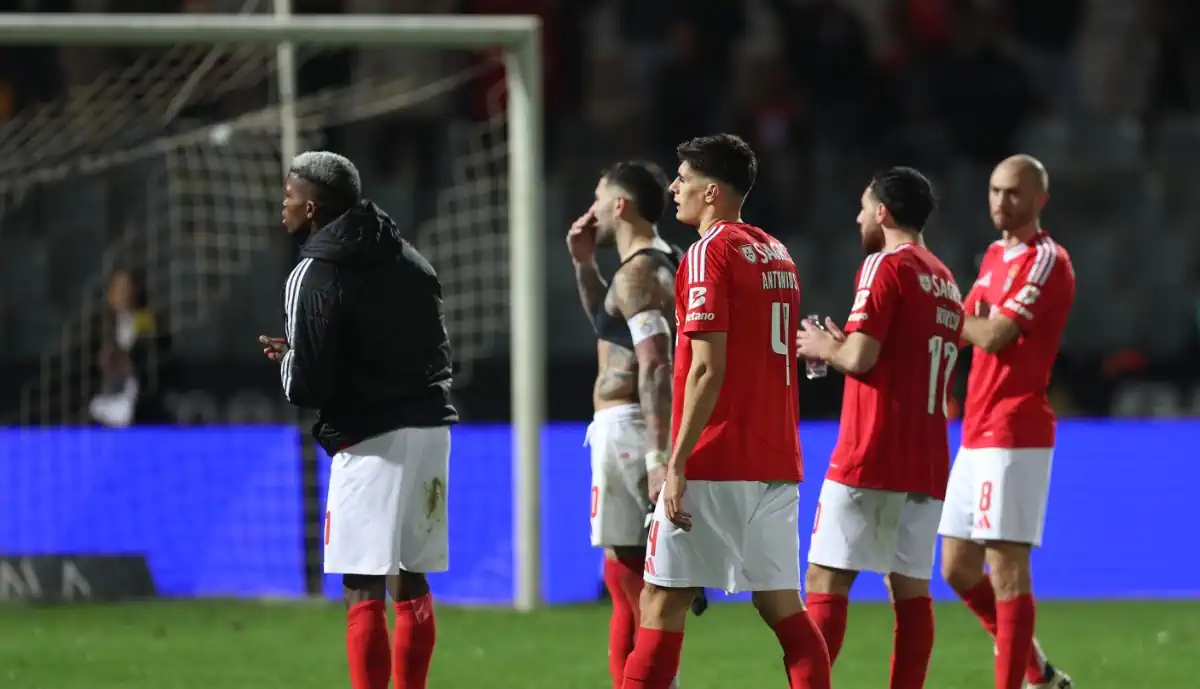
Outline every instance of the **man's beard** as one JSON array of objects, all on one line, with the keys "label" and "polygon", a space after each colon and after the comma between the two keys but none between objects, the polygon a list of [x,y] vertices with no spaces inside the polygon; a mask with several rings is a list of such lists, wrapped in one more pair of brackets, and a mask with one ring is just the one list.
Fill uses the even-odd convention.
[{"label": "man's beard", "polygon": [[610,248],[616,245],[616,233],[614,229],[608,229],[597,226],[596,231],[596,244],[601,247]]},{"label": "man's beard", "polygon": [[1034,214],[1030,211],[1011,212],[1008,217],[1003,219],[1001,223],[997,225],[997,229],[1001,231],[1012,231],[1026,226],[1032,223],[1034,219]]},{"label": "man's beard", "polygon": [[873,254],[882,250],[885,244],[885,239],[882,230],[877,229],[875,230],[865,230],[861,232],[861,244],[864,251],[867,255]]}]

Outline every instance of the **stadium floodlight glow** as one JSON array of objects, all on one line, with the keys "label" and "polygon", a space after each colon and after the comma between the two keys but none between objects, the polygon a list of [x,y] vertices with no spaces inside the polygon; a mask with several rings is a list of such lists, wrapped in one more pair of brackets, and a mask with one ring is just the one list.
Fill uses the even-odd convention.
[{"label": "stadium floodlight glow", "polygon": [[[283,46],[290,43],[350,47],[415,45],[454,49],[497,47],[504,48],[508,97],[507,121],[509,146],[508,189],[510,337],[512,377],[515,607],[528,611],[540,604],[539,515],[540,434],[545,417],[545,349],[546,321],[544,287],[542,144],[542,63],[539,19],[531,16],[460,16],[418,15],[292,16],[287,10],[271,15],[41,14],[0,14],[0,44],[137,46],[192,44]],[[294,124],[282,121],[283,152],[289,152],[288,131],[294,132]],[[289,108],[280,108],[281,117],[288,117]]]}]

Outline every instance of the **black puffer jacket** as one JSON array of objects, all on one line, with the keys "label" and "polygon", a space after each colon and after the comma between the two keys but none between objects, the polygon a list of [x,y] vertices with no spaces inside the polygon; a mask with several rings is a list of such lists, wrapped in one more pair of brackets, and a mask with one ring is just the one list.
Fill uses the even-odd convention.
[{"label": "black puffer jacket", "polygon": [[286,397],[293,405],[321,410],[312,435],[329,454],[396,428],[445,426],[459,421],[450,397],[452,366],[439,280],[428,261],[402,237],[395,223],[375,204],[365,201],[314,233],[301,249],[299,262],[290,275],[284,288],[285,338],[291,348],[282,361],[281,378]]}]

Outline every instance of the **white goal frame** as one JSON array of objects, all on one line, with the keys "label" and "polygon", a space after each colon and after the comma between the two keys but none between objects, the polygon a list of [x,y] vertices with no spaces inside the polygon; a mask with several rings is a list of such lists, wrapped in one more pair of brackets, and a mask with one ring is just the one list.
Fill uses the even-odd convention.
[{"label": "white goal frame", "polygon": [[292,16],[287,0],[276,0],[276,15],[54,14],[0,14],[0,44],[49,45],[118,45],[229,44],[275,46],[280,57],[281,149],[285,156],[295,151],[295,114],[286,101],[294,96],[289,53],[294,43],[347,47],[359,46],[420,45],[453,49],[473,49],[500,46],[505,50],[507,88],[510,327],[513,445],[513,500],[514,606],[527,612],[541,605],[540,558],[540,501],[541,432],[546,412],[546,331],[543,210],[542,67],[539,18],[531,16],[373,15]]}]

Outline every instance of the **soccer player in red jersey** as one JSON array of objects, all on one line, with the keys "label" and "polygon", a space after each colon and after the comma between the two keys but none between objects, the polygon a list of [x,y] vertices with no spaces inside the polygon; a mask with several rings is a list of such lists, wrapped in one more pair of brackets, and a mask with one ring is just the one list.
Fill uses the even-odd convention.
[{"label": "soccer player in red jersey", "polygon": [[824,361],[846,375],[839,437],[822,490],[813,528],[806,585],[810,614],[822,632],[832,661],[836,661],[846,631],[848,596],[859,571],[882,573],[892,594],[895,622],[890,689],[921,689],[934,643],[934,619],[930,589],[938,526],[950,464],[947,430],[947,395],[956,363],[963,316],[962,298],[950,270],[924,246],[922,230],[936,203],[929,179],[913,168],[897,167],[877,173],[863,194],[858,219],[863,249],[869,254],[858,271],[855,298],[844,332],[828,319],[825,331],[807,320],[796,340],[799,357]]},{"label": "soccer player in red jersey", "polygon": [[666,689],[676,674],[680,659],[686,613],[700,587],[753,592],[753,603],[782,645],[787,678],[791,689],[829,689],[829,659],[821,634],[809,618],[799,592],[798,486],[802,473],[797,424],[797,362],[793,345],[799,304],[799,282],[793,262],[784,246],[767,233],[740,220],[741,205],[756,177],[757,161],[751,148],[736,136],[724,134],[690,140],[678,146],[678,176],[671,186],[679,220],[697,228],[702,238],[687,251],[676,278],[677,333],[672,428],[673,446],[664,487],[656,506],[647,545],[640,629],[624,673],[624,689]]},{"label": "soccer player in red jersey", "polygon": [[1019,689],[1023,679],[1033,688],[1068,689],[1072,680],[1047,662],[1034,639],[1035,611],[1030,569],[1030,551],[1041,543],[1055,437],[1055,416],[1046,398],[1050,376],[1075,293],[1075,277],[1068,252],[1041,229],[1039,216],[1048,199],[1048,176],[1041,162],[1023,154],[1002,161],[991,175],[989,193],[990,214],[1002,237],[989,247],[965,303],[964,342],[976,346],[968,381],[962,445],[951,471],[939,532],[943,535],[943,575],[996,640],[995,689]]}]

